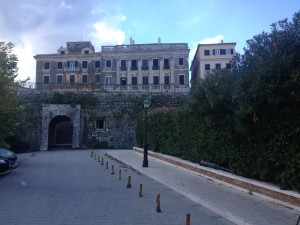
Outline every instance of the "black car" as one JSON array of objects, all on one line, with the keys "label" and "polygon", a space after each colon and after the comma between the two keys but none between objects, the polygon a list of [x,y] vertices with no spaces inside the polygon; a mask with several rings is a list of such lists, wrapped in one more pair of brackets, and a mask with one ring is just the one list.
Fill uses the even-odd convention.
[{"label": "black car", "polygon": [[0,158],[0,175],[4,175],[8,173],[10,168],[10,164],[8,160],[3,158]]},{"label": "black car", "polygon": [[3,160],[3,158],[8,160],[9,162],[10,167],[15,167],[16,165],[17,156],[16,153],[13,152],[5,148],[0,148],[0,158],[2,158]]}]

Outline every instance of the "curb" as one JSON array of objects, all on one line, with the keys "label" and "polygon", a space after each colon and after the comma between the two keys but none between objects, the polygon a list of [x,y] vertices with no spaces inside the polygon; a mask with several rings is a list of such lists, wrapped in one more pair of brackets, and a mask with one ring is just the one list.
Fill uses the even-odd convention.
[{"label": "curb", "polygon": [[[275,202],[286,206],[300,211],[300,195],[294,192],[288,191],[283,191],[278,188],[278,191],[275,187],[262,184],[253,180],[248,179],[224,172],[217,171],[215,170],[198,165],[197,164],[182,160],[175,157],[152,152],[153,151],[148,151],[149,156],[175,165],[180,167],[200,174],[214,179],[222,182],[233,187],[244,190],[248,192]],[[143,150],[140,148],[134,147],[132,151],[142,154]]]}]

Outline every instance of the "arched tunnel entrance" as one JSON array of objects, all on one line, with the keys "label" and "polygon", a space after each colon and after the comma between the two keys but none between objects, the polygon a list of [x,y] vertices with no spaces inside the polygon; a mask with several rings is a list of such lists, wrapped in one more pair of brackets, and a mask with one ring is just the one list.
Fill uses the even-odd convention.
[{"label": "arched tunnel entrance", "polygon": [[72,148],[73,138],[73,123],[71,119],[69,117],[61,115],[57,115],[59,116],[56,116],[51,120],[49,124],[48,137],[48,149],[67,148]]}]

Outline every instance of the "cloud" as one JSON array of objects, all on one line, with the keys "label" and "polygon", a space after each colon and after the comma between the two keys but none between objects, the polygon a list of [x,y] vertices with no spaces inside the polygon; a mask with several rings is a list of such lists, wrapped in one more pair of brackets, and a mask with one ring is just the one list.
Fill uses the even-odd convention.
[{"label": "cloud", "polygon": [[125,39],[125,33],[121,30],[120,25],[126,18],[118,7],[115,1],[107,0],[88,0],[84,1],[78,0],[17,0],[2,0],[0,10],[0,30],[5,31],[0,33],[0,41],[11,42],[15,44],[15,53],[18,57],[19,61],[18,65],[19,69],[19,75],[16,79],[26,79],[29,75],[31,82],[35,82],[35,61],[33,56],[39,54],[44,54],[55,53],[60,46],[64,46],[67,41],[81,41],[91,40],[97,51],[99,51],[98,47],[102,45],[109,45],[122,44]]},{"label": "cloud", "polygon": [[222,35],[218,35],[216,36],[211,38],[209,37],[205,38],[197,43],[198,45],[198,43],[201,44],[211,44],[220,43],[221,41],[221,39],[222,41],[224,37]]},{"label": "cloud", "polygon": [[[221,36],[220,34],[214,37],[207,37],[197,42],[193,43],[193,45],[189,55],[189,61],[191,62],[193,59],[197,49],[198,44],[211,44],[220,43],[223,38],[224,38],[222,34]],[[191,63],[190,64],[191,66]]]},{"label": "cloud", "polygon": [[95,31],[96,32],[92,33],[93,39],[97,44],[102,45],[120,45],[124,43],[125,37],[125,33],[118,28],[113,28],[109,27],[106,23],[102,22],[98,22],[94,24],[95,30]]}]

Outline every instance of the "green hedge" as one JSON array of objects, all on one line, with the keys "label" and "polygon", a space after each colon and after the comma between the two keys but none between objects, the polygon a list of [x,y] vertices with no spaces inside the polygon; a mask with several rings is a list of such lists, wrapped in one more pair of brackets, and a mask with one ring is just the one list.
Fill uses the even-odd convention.
[{"label": "green hedge", "polygon": [[[300,113],[300,12],[294,15],[292,22],[285,20],[272,24],[272,31],[254,36],[251,40],[247,41],[247,46],[243,55],[238,54],[232,63],[234,71],[218,71],[193,85],[185,104],[178,108],[165,108],[153,109],[149,112],[148,141],[150,149],[160,152],[180,157],[198,163],[202,160],[222,166],[231,170],[240,175],[277,184],[284,189],[292,189],[300,191],[300,121],[299,117]],[[143,119],[138,122],[137,141],[142,147],[143,137]]]}]

